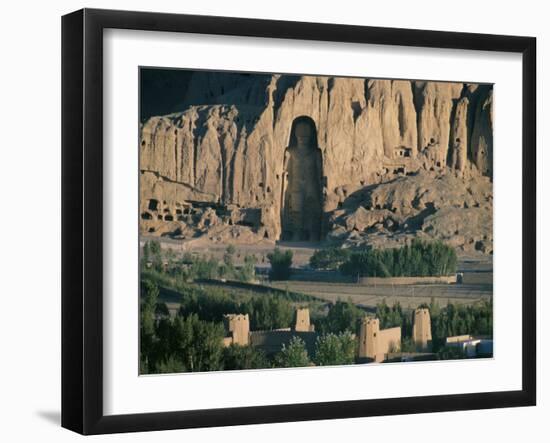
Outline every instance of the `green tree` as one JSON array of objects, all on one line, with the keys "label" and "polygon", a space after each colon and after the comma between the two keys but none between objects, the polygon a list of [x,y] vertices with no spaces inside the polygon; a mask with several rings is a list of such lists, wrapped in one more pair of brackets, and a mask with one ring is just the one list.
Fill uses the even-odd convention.
[{"label": "green tree", "polygon": [[193,280],[198,279],[217,279],[219,276],[219,269],[220,267],[218,261],[212,256],[208,259],[202,257],[194,259],[189,269],[189,278]]},{"label": "green tree", "polygon": [[417,352],[417,346],[412,337],[403,337],[401,341],[401,346],[400,348],[401,352]]},{"label": "green tree", "polygon": [[155,240],[147,241],[149,250],[148,252],[153,269],[159,272],[163,272],[163,259],[161,246],[159,241]]},{"label": "green tree", "polygon": [[290,302],[284,299],[271,294],[267,294],[262,296],[253,298],[243,303],[240,307],[240,311],[249,314],[251,323],[252,330],[268,330],[289,327],[293,319],[294,309]]},{"label": "green tree", "polygon": [[333,365],[340,365],[353,364],[355,360],[356,346],[355,340],[350,332],[346,331],[337,335],[330,333],[317,338],[316,343],[315,357],[314,362],[318,365],[322,366]]},{"label": "green tree", "polygon": [[151,256],[150,250],[150,246],[148,241],[146,241],[142,249],[141,266],[142,269],[145,269],[150,261],[150,254]]},{"label": "green tree", "polygon": [[176,255],[175,251],[171,248],[168,248],[166,251],[165,255],[168,262],[173,263],[176,259]]},{"label": "green tree", "polygon": [[325,318],[318,320],[320,332],[325,333],[331,333],[338,334],[342,332],[348,331],[352,333],[358,333],[361,320],[365,315],[363,311],[350,301],[344,301],[338,300],[336,303],[330,306],[327,316]]},{"label": "green tree", "polygon": [[143,295],[140,310],[140,368],[144,373],[148,373],[154,363],[153,353],[155,348],[155,325],[156,317],[155,313],[159,292],[158,287],[152,281],[145,280],[142,287]]},{"label": "green tree", "polygon": [[383,258],[384,254],[382,251],[374,250],[362,251],[352,253],[346,262],[345,262],[339,267],[342,274],[354,277],[374,276],[381,277],[387,277],[391,276],[390,272]]},{"label": "green tree", "polygon": [[272,253],[267,254],[267,257],[271,265],[271,270],[269,276],[271,280],[286,280],[290,277],[293,254],[292,250],[281,251],[279,248],[275,248]]},{"label": "green tree", "polygon": [[298,367],[309,366],[310,362],[307,350],[304,341],[295,335],[290,341],[288,345],[283,344],[282,350],[275,357],[276,366],[281,367]]},{"label": "green tree", "polygon": [[181,362],[186,371],[195,372],[219,370],[223,369],[223,345],[224,329],[222,323],[217,323],[201,321],[195,313],[187,317],[177,316],[173,321],[174,346],[173,353]]},{"label": "green tree", "polygon": [[223,258],[223,260],[224,264],[228,267],[233,268],[234,256],[236,252],[236,248],[232,245],[228,245],[226,248]]},{"label": "green tree", "polygon": [[172,355],[167,359],[160,362],[157,366],[157,373],[165,374],[178,373],[185,372],[185,368],[182,362],[176,356]]},{"label": "green tree", "polygon": [[271,367],[269,361],[263,352],[251,346],[241,346],[232,344],[232,345],[224,349],[223,358],[224,369],[229,370],[256,369]]},{"label": "green tree", "polygon": [[456,346],[444,346],[438,350],[436,354],[438,360],[442,360],[461,359],[466,358],[465,354],[461,348]]},{"label": "green tree", "polygon": [[394,303],[391,307],[387,305],[385,299],[382,302],[377,304],[376,311],[376,316],[380,321],[380,328],[385,329],[395,327],[401,327],[402,331],[402,337],[410,337],[412,334],[412,312],[404,312],[399,302]]},{"label": "green tree", "polygon": [[463,335],[467,334],[472,335],[480,335],[492,337],[493,331],[493,312],[492,301],[485,301],[476,305],[468,306],[460,305],[449,303],[443,308],[438,307],[431,312],[432,338],[433,348],[435,352],[445,347],[446,338],[450,336]]},{"label": "green tree", "polygon": [[349,249],[340,248],[336,247],[332,247],[314,251],[314,254],[310,258],[310,265],[313,269],[332,270],[337,270],[345,262],[349,259],[350,253]]},{"label": "green tree", "polygon": [[255,256],[247,254],[244,259],[244,264],[236,273],[237,280],[244,282],[249,282],[255,280],[255,267],[257,260]]},{"label": "green tree", "polygon": [[143,296],[141,308],[141,324],[145,332],[152,335],[154,334],[155,318],[155,312],[159,294],[159,289],[157,285],[149,280],[145,280],[143,283]]},{"label": "green tree", "polygon": [[198,288],[187,285],[178,288],[181,295],[180,304],[179,315],[185,317],[196,314],[200,320],[212,322],[222,322],[224,314],[240,312],[242,308],[235,297],[221,290],[212,288],[206,289]]},{"label": "green tree", "polygon": [[169,316],[170,314],[168,307],[166,303],[161,303],[157,302],[155,308],[155,316],[158,318],[165,318]]}]

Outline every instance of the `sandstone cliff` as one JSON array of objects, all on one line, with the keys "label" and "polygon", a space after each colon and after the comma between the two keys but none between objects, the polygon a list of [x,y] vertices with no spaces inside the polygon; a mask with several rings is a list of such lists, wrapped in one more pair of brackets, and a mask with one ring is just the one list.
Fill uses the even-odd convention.
[{"label": "sandstone cliff", "polygon": [[401,176],[384,183],[359,189],[347,198],[342,208],[331,212],[328,238],[354,246],[369,245],[376,247],[393,247],[401,245],[417,237],[428,239],[439,239],[457,248],[458,252],[491,254],[493,249],[493,201],[492,184],[489,177],[475,176],[467,179],[456,171],[444,169],[437,171],[421,171],[411,176]]},{"label": "sandstone cliff", "polygon": [[[492,176],[492,86],[457,83],[277,75],[218,74],[197,71],[192,76],[186,97],[182,97],[185,111],[148,119],[140,127],[140,198],[141,230],[153,234],[200,235],[195,224],[208,208],[217,213],[222,223],[252,228],[259,237],[277,241],[281,235],[281,210],[284,174],[283,165],[293,120],[301,116],[309,116],[315,124],[318,147],[321,151],[324,186],[324,209],[329,224],[332,212],[342,208],[350,194],[360,189],[426,171],[450,171],[465,182]],[[330,224],[325,227],[325,235],[333,228]]]}]

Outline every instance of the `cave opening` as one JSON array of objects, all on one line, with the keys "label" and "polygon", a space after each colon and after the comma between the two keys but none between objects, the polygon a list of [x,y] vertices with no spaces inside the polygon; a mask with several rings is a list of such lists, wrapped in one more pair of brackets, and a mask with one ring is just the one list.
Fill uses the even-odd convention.
[{"label": "cave opening", "polygon": [[158,200],[154,199],[150,199],[148,205],[148,209],[152,211],[157,211],[158,207]]},{"label": "cave opening", "polygon": [[322,194],[322,153],[318,146],[317,139],[317,132],[315,124],[311,118],[306,116],[302,116],[295,119],[292,124],[289,143],[284,156],[281,211],[282,231],[282,241],[299,241],[316,242],[321,240],[322,234],[323,199]]}]

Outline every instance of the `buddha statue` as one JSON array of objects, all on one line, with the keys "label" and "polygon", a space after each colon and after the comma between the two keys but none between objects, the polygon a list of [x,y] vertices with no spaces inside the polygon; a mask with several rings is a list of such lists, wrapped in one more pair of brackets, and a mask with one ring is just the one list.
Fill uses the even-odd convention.
[{"label": "buddha statue", "polygon": [[289,145],[285,152],[283,178],[283,240],[290,241],[319,241],[321,237],[322,213],[322,157],[321,152],[317,145],[317,141],[315,125],[309,117],[298,117],[293,124]]}]

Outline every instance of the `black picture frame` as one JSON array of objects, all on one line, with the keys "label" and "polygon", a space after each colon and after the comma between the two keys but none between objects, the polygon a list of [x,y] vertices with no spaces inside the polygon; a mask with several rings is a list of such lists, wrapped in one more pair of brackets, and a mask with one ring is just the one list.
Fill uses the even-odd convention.
[{"label": "black picture frame", "polygon": [[[525,37],[295,22],[157,13],[83,9],[64,16],[62,20],[62,426],[83,434],[96,434],[311,420],[524,406],[536,405],[536,55],[536,38]],[[522,389],[513,391],[299,404],[290,404],[106,416],[103,412],[103,347],[102,336],[103,196],[103,111],[103,30],[107,28],[325,41],[518,53],[522,55],[522,181],[523,185],[522,222]]]}]

